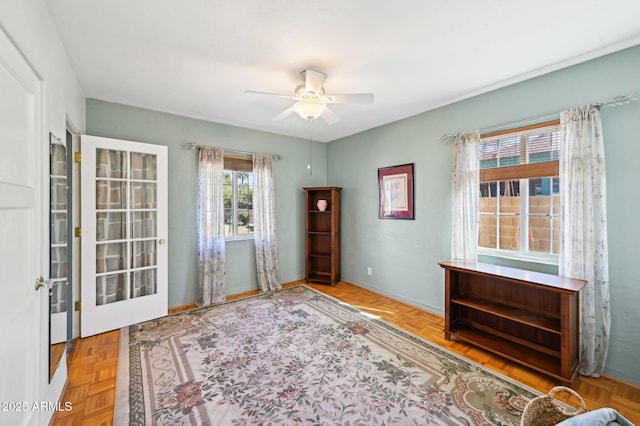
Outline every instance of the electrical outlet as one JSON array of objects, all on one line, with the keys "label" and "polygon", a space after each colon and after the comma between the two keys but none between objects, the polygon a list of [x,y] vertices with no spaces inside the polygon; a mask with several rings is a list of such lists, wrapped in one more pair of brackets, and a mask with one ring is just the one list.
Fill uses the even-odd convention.
[{"label": "electrical outlet", "polygon": [[372,269],[371,267],[367,267],[367,275],[370,276],[372,275]]}]

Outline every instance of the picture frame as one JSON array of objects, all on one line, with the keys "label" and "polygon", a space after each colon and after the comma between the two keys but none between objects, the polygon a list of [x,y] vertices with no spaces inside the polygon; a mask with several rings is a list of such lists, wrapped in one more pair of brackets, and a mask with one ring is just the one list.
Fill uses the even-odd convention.
[{"label": "picture frame", "polygon": [[414,163],[405,164],[381,168],[378,169],[379,203],[379,219],[414,219]]}]

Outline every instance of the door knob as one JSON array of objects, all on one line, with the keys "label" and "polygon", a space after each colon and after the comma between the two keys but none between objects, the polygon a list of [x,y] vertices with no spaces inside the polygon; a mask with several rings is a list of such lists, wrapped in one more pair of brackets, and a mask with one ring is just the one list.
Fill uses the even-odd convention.
[{"label": "door knob", "polygon": [[43,287],[46,287],[50,289],[52,287],[52,283],[51,280],[45,280],[42,276],[38,278],[35,283],[35,289],[38,290]]},{"label": "door knob", "polygon": [[166,240],[162,238],[158,240],[158,244],[161,245],[162,245],[166,244]]}]

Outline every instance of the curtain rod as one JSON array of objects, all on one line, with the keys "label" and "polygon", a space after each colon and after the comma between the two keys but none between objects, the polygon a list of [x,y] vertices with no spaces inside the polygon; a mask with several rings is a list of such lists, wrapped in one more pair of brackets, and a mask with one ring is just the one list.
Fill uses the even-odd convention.
[{"label": "curtain rod", "polygon": [[[205,145],[197,144],[192,142],[188,143],[184,143],[182,147],[195,150],[197,150],[207,146]],[[253,155],[254,153],[252,152],[235,150],[231,149],[227,149],[223,148],[225,153],[229,153],[243,155]],[[265,155],[271,155],[272,159],[277,161],[283,158],[280,154],[267,154]]]},{"label": "curtain rod", "polygon": [[[560,112],[549,114],[528,119],[516,121],[479,129],[481,134],[490,133],[502,130],[524,126],[530,124],[535,124],[560,118]],[[604,102],[599,102],[591,104],[598,108],[604,107],[613,107],[628,104],[640,100],[637,92],[626,95],[617,96]],[[456,135],[449,133],[444,135],[440,139],[441,142],[449,142],[455,139]]]}]

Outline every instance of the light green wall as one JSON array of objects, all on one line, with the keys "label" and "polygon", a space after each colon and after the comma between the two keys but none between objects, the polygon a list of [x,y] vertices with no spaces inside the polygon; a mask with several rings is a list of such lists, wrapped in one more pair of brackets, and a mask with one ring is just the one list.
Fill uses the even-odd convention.
[{"label": "light green wall", "polygon": [[[314,144],[314,174],[310,177],[306,171],[308,143],[303,140],[198,120],[90,99],[87,103],[87,134],[169,145],[170,204],[169,254],[170,306],[193,302],[195,298],[197,264],[195,254],[195,199],[196,153],[182,148],[182,144],[188,141],[242,150],[281,153],[285,158],[275,163],[280,265],[283,282],[304,278],[302,186],[334,185],[343,187],[342,244],[342,276],[345,280],[441,314],[443,310],[443,273],[437,262],[450,257],[450,180],[452,153],[451,143],[439,142],[443,134],[488,127],[538,116],[640,90],[640,46],[472,98],[327,144]],[[640,205],[640,194],[632,185],[640,181],[640,167],[636,165],[640,152],[640,102],[616,108],[603,108],[602,113],[608,173],[609,241],[612,320],[607,374],[640,385],[640,338],[634,326],[640,323],[640,278],[633,266],[640,248],[640,230],[636,218]],[[415,220],[378,219],[377,168],[415,162]],[[257,288],[252,241],[240,241],[227,244],[227,292],[232,294]],[[556,269],[532,264],[531,269],[554,273]],[[373,274],[366,276],[367,266],[372,266]]]},{"label": "light green wall", "polygon": [[[304,217],[303,212],[304,186],[321,186],[326,184],[326,144],[313,142],[313,173],[310,177],[306,167],[309,156],[309,142],[305,140],[178,116],[170,114],[96,100],[88,99],[86,105],[87,134],[169,146],[169,306],[178,306],[196,301],[197,279],[196,235],[196,200],[197,152],[182,147],[185,142],[194,142],[200,144],[253,152],[279,153],[283,158],[274,162],[274,172],[277,215],[277,233],[279,248],[280,272],[283,283],[304,278]],[[253,240],[228,241],[226,245],[226,283],[227,295],[258,289],[257,283]]]},{"label": "light green wall", "polygon": [[[441,314],[443,310],[443,272],[436,262],[450,258],[450,217],[452,146],[439,140],[446,133],[483,128],[544,115],[640,90],[640,45],[633,48],[491,92],[397,122],[329,143],[327,154],[327,184],[343,187],[342,241],[343,245],[342,276],[345,280]],[[612,322],[607,374],[640,385],[640,333],[636,332],[640,319],[640,276],[636,267],[640,250],[640,226],[637,219],[640,208],[640,193],[635,186],[640,180],[640,102],[620,107],[602,109],[607,169],[609,250]],[[415,221],[378,219],[377,168],[411,162],[415,163]],[[367,266],[374,268],[371,276],[366,275]]]}]

